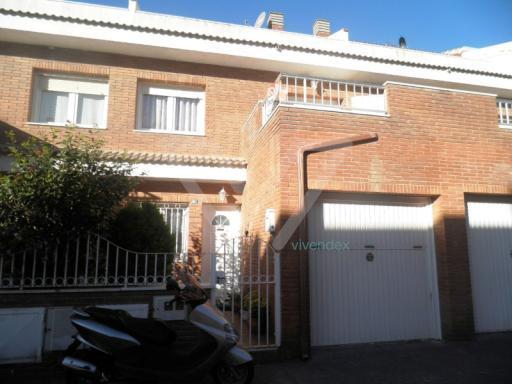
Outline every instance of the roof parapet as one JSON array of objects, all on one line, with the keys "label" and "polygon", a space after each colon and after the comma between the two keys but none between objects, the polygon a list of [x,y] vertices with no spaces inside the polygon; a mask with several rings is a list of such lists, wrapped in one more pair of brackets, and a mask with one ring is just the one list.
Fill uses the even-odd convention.
[{"label": "roof parapet", "polygon": [[336,40],[349,41],[349,31],[347,28],[343,28],[338,31],[333,33],[328,37]]}]

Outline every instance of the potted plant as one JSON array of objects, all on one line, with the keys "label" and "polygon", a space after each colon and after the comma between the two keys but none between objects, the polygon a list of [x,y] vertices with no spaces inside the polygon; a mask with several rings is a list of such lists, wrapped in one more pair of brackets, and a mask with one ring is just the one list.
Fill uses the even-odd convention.
[{"label": "potted plant", "polygon": [[258,333],[258,313],[259,315],[259,329],[260,333],[265,333],[267,330],[267,303],[264,297],[260,296],[258,299],[257,291],[250,296],[249,294],[244,296],[243,302],[242,319],[247,322],[251,317],[251,330],[253,334]]}]

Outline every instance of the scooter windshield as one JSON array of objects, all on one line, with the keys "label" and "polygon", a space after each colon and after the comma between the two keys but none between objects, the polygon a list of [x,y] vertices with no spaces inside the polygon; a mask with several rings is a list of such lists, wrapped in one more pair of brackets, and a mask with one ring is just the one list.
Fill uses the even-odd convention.
[{"label": "scooter windshield", "polygon": [[185,270],[177,270],[176,275],[178,282],[181,282],[184,287],[180,290],[179,295],[180,299],[190,304],[195,305],[200,305],[204,303],[209,299],[206,293],[202,288],[199,282],[192,273]]}]

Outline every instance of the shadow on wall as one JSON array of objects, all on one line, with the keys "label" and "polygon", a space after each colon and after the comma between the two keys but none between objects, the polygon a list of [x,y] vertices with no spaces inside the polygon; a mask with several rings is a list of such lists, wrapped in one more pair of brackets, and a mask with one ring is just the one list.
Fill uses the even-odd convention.
[{"label": "shadow on wall", "polygon": [[9,133],[12,132],[16,143],[21,143],[27,140],[32,139],[36,139],[42,143],[45,143],[40,138],[29,134],[5,122],[0,120],[0,172],[9,172],[12,168],[12,158],[9,157],[9,148],[11,144],[10,138],[8,136]]},{"label": "shadow on wall", "polygon": [[78,50],[58,48],[56,47],[51,49],[41,46],[13,44],[15,43],[0,42],[0,50],[6,55],[10,55],[22,57],[48,59],[83,64],[104,65],[123,68],[128,67],[132,68],[161,71],[167,71],[175,73],[204,76],[207,74],[213,74],[217,77],[229,79],[248,80],[253,80],[256,72],[260,81],[272,84],[277,76],[277,73],[273,72],[250,70],[245,71],[233,70],[233,68],[203,64],[196,64],[192,65],[182,62],[160,59],[153,59],[149,60],[144,57],[140,57],[117,54],[96,52],[89,51],[85,56],[82,51]]},{"label": "shadow on wall", "polygon": [[178,180],[153,180],[147,179],[145,180],[141,180],[137,187],[138,199],[150,201],[164,201],[165,198],[161,195],[166,193],[173,194],[186,194],[209,195],[213,196],[213,200],[217,200],[218,193],[223,187],[226,192],[226,203],[232,204],[238,202],[235,196],[243,194],[243,184],[219,183],[202,183],[190,181]]},{"label": "shadow on wall", "polygon": [[4,121],[0,120],[0,154],[7,154],[10,143],[8,136],[8,132],[13,132],[16,142],[21,142],[25,141],[29,139],[37,139],[43,143],[44,141],[39,138],[28,133],[15,127]]}]

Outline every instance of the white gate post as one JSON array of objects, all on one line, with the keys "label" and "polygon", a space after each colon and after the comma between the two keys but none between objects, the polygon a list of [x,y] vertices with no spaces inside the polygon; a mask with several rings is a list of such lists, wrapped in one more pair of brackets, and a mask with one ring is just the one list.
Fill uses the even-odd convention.
[{"label": "white gate post", "polygon": [[275,315],[275,343],[278,348],[281,344],[281,276],[280,253],[278,252],[274,252],[274,287]]},{"label": "white gate post", "polygon": [[210,254],[210,286],[211,284],[210,300],[215,307],[216,304],[216,285],[217,279],[216,262],[217,256],[216,252],[214,252]]}]

